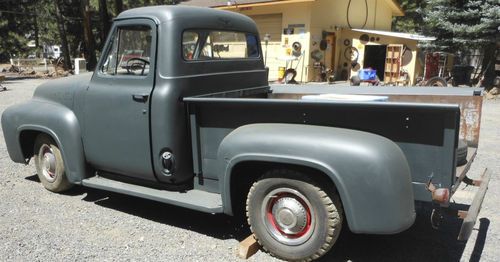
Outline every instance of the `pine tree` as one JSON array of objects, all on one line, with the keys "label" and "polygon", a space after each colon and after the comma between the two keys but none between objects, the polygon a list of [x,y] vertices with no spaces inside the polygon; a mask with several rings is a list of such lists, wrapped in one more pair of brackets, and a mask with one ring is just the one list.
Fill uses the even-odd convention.
[{"label": "pine tree", "polygon": [[498,26],[500,26],[500,6],[497,0],[427,0],[427,3],[424,15],[424,28],[423,32],[429,35],[437,36],[437,40],[426,46],[441,51],[449,51],[453,52],[471,50],[484,47],[498,40]]},{"label": "pine tree", "polygon": [[462,59],[473,53],[477,50],[482,54],[484,58],[481,66],[480,75],[484,75],[485,79],[484,85],[488,88],[493,81],[495,60],[498,52],[500,19],[500,5],[498,0],[427,0],[424,16],[424,34],[437,37],[436,41],[429,42],[422,46],[432,50],[449,52],[458,54],[458,62],[466,63]]},{"label": "pine tree", "polygon": [[[167,4],[176,4],[181,0],[60,0],[56,1],[52,0],[0,0],[0,62],[5,62],[13,56],[19,57],[35,51],[27,47],[29,40],[38,40],[39,45],[66,45],[61,42],[67,42],[67,51],[73,57],[80,57],[81,53],[93,45],[102,48],[110,26],[109,21],[123,11],[127,9],[150,5]],[[84,42],[84,24],[89,38]],[[66,35],[66,41],[63,41],[62,33]],[[87,12],[81,11],[84,7],[88,8]],[[56,7],[61,15],[57,16]],[[90,54],[90,61],[95,55]],[[90,23],[83,23],[84,19]],[[92,44],[90,37],[94,40]],[[62,32],[60,25],[64,30]]]},{"label": "pine tree", "polygon": [[422,12],[425,7],[426,1],[424,0],[401,0],[400,4],[406,15],[402,16],[394,17],[392,26],[393,30],[398,32],[413,33],[421,33],[423,29],[422,27],[423,23],[423,12]]},{"label": "pine tree", "polygon": [[7,62],[10,58],[19,57],[29,52],[28,41],[34,39],[35,36],[33,15],[31,9],[29,8],[32,1],[16,1],[2,0],[0,7],[0,62]]}]

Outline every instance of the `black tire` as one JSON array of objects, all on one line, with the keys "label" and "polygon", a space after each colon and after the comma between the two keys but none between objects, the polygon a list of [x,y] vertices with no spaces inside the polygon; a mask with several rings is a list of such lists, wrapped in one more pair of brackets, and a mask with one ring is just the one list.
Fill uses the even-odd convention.
[{"label": "black tire", "polygon": [[340,200],[333,188],[323,188],[303,174],[292,170],[274,170],[267,173],[259,180],[253,184],[248,194],[246,207],[248,223],[257,240],[262,246],[267,251],[272,255],[282,259],[296,261],[308,261],[319,258],[329,251],[336,241],[341,231],[343,219],[343,211]]},{"label": "black tire", "polygon": [[462,140],[460,140],[459,139],[456,153],[457,165],[457,166],[461,166],[466,164],[467,163],[467,159],[468,147],[466,141]]},{"label": "black tire", "polygon": [[290,68],[285,71],[285,83],[290,84],[297,84],[295,78],[297,74],[296,70],[292,69],[294,68]]},{"label": "black tire", "polygon": [[48,190],[54,192],[62,192],[70,189],[73,185],[68,180],[65,171],[64,161],[63,160],[62,155],[57,145],[52,138],[44,134],[37,135],[34,145],[34,157],[37,174],[43,186]]},{"label": "black tire", "polygon": [[442,87],[446,87],[447,85],[447,83],[445,79],[440,77],[436,77],[438,76],[430,78],[426,83],[426,86]]},{"label": "black tire", "polygon": [[359,76],[355,75],[356,76],[352,76],[350,80],[351,86],[360,86],[361,82],[361,78],[360,80]]}]

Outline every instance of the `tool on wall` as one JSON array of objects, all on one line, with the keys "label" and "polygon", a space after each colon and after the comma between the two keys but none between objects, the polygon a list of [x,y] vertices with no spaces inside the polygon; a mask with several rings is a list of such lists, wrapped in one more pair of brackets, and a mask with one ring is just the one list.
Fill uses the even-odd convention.
[{"label": "tool on wall", "polygon": [[265,47],[266,47],[264,59],[264,64],[266,67],[267,63],[267,58],[268,44],[271,39],[270,34],[266,33],[264,37]]},{"label": "tool on wall", "polygon": [[351,61],[351,66],[354,67],[358,64],[359,52],[357,48],[353,47],[347,47],[344,52],[344,58],[349,61]]},{"label": "tool on wall", "polygon": [[[365,4],[365,19],[363,25],[361,26],[361,30],[362,29],[366,26],[368,18],[368,11],[369,13],[368,6],[368,0],[364,0]],[[352,0],[349,0],[346,13],[347,19],[347,23],[350,29],[352,29],[353,28],[350,22],[350,19],[349,12],[351,8],[351,4]]]},{"label": "tool on wall", "polygon": [[[292,45],[292,50],[291,54],[298,59],[297,63],[293,69],[293,61],[291,61],[290,66],[285,72],[285,83],[293,84],[297,84],[297,82],[295,78],[297,74],[297,69],[300,64],[301,61],[304,53],[302,50],[302,44],[299,42],[294,42]],[[302,61],[302,74],[304,70],[304,64]]]}]

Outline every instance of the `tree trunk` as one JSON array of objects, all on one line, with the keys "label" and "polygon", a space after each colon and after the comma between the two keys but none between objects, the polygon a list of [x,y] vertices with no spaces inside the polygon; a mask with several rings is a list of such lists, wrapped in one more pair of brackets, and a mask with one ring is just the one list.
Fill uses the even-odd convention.
[{"label": "tree trunk", "polygon": [[83,21],[84,42],[85,44],[85,58],[87,62],[87,71],[93,71],[97,63],[95,49],[95,44],[94,37],[92,33],[91,23],[90,16],[89,8],[89,4],[88,0],[81,0],[81,9]]},{"label": "tree trunk", "polygon": [[100,17],[102,22],[101,35],[101,48],[103,47],[107,36],[110,30],[111,25],[110,18],[109,14],[107,10],[107,0],[99,0],[99,7]]},{"label": "tree trunk", "polygon": [[35,47],[38,48],[39,48],[39,34],[38,21],[36,11],[33,14],[34,22],[34,26],[35,42]]},{"label": "tree trunk", "polygon": [[64,56],[64,70],[68,70],[72,68],[71,64],[71,60],[69,50],[67,38],[64,23],[59,7],[59,1],[54,1],[55,7],[55,12],[58,28],[59,33],[61,40],[62,47],[62,51]]},{"label": "tree trunk", "polygon": [[118,16],[123,10],[123,0],[115,0],[115,4],[116,16]]},{"label": "tree trunk", "polygon": [[496,76],[495,72],[495,68],[497,53],[499,49],[496,48],[496,43],[492,43],[484,47],[484,58],[482,62],[481,70],[483,74],[483,87],[484,87],[488,90],[489,90],[493,87],[493,83]]}]

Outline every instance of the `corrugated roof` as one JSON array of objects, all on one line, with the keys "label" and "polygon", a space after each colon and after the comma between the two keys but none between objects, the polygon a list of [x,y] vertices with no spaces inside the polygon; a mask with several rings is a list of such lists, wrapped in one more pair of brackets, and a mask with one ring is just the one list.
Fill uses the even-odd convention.
[{"label": "corrugated roof", "polygon": [[[262,3],[285,2],[290,1],[291,3],[294,1],[288,0],[185,0],[180,3],[182,5],[194,6],[207,7],[225,7],[229,5],[234,6],[245,5],[249,5]],[[398,16],[404,16],[404,12],[399,4],[396,0],[385,0],[386,2],[393,11],[393,15]]]},{"label": "corrugated roof", "polygon": [[228,6],[228,2],[232,3],[229,5],[242,5],[259,3],[276,2],[283,1],[287,1],[285,0],[235,0],[237,1],[231,0],[187,0],[189,1],[184,1],[179,4],[184,5],[194,6],[207,7],[217,7]]},{"label": "corrugated roof", "polygon": [[406,33],[396,32],[386,31],[376,30],[356,29],[350,29],[353,31],[366,33],[371,34],[376,34],[394,37],[408,39],[420,41],[433,41],[437,39],[434,37],[429,37],[416,34]]}]

